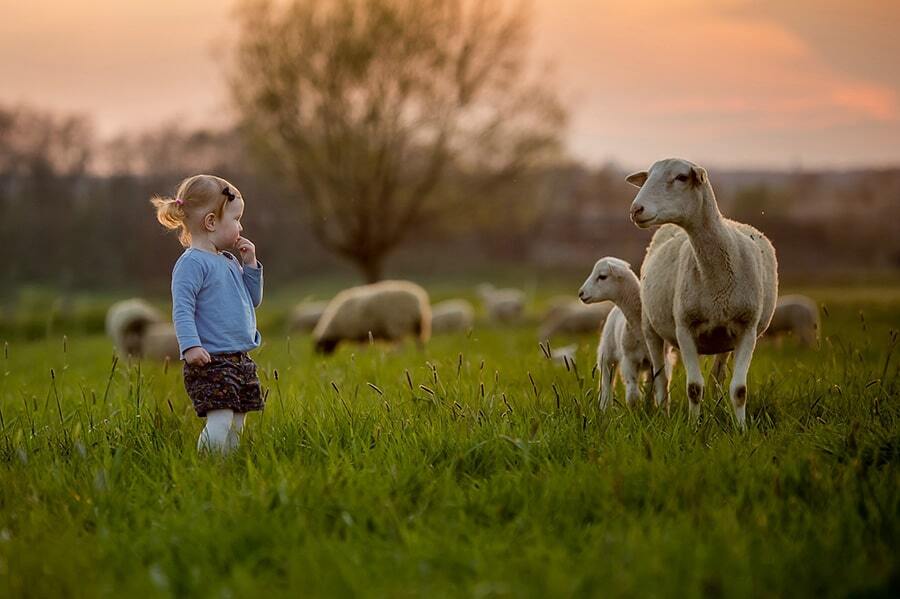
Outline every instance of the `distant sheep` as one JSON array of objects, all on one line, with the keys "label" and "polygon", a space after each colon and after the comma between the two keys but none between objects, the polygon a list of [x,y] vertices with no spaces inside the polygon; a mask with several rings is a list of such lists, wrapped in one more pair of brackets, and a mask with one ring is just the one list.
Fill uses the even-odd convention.
[{"label": "distant sheep", "polygon": [[161,312],[142,299],[133,298],[113,304],[107,312],[105,326],[107,335],[111,338],[118,353],[123,357],[133,356],[140,358],[144,333],[150,325],[165,322]]},{"label": "distant sheep", "polygon": [[518,321],[523,315],[525,303],[525,294],[521,290],[509,288],[505,289],[496,289],[490,284],[485,283],[478,286],[476,290],[483,303],[489,318],[495,322],[508,323]]},{"label": "distant sheep", "polygon": [[342,341],[364,342],[370,339],[397,341],[409,336],[415,337],[420,347],[431,337],[431,310],[427,292],[416,284],[405,281],[384,281],[378,283],[351,288],[340,292],[331,300],[313,332],[316,351],[327,354],[333,353]]},{"label": "distant sheep", "polygon": [[766,332],[766,337],[776,338],[785,335],[793,335],[803,344],[808,347],[815,347],[818,342],[820,331],[820,319],[818,307],[815,301],[807,296],[799,295],[785,295],[778,299],[773,317]]},{"label": "distant sheep", "polygon": [[460,299],[451,299],[436,304],[432,306],[432,334],[462,331],[466,331],[472,327],[474,322],[474,309],[471,303],[466,300]]},{"label": "distant sheep", "polygon": [[543,341],[548,340],[556,335],[565,334],[599,333],[613,306],[610,302],[604,302],[586,305],[577,300],[566,299],[565,303],[554,301],[546,313],[539,329],[539,340]]},{"label": "distant sheep", "polygon": [[568,368],[575,365],[577,350],[578,345],[573,343],[565,346],[554,348],[548,346],[551,360],[555,363],[564,365]]},{"label": "distant sheep", "polygon": [[309,301],[299,303],[294,307],[288,319],[288,330],[291,332],[310,332],[314,330],[329,303],[326,301]]},{"label": "distant sheep", "polygon": [[734,367],[729,392],[738,425],[744,428],[747,397],[747,376],[758,336],[765,332],[773,315],[778,287],[777,262],[773,246],[763,234],[751,226],[726,219],[720,212],[706,170],[686,160],[668,159],[654,163],[649,170],[629,175],[626,180],[640,189],[631,206],[631,219],[640,228],[661,226],[650,242],[641,271],[641,300],[643,311],[643,334],[653,363],[655,392],[657,403],[668,405],[668,377],[665,373],[665,342],[678,347],[685,367],[690,411],[695,418],[699,416],[704,384],[698,355],[734,352]]},{"label": "distant sheep", "polygon": [[181,355],[174,327],[171,323],[154,323],[147,326],[142,337],[140,357],[158,360],[164,360],[167,358],[173,361],[179,360]]}]

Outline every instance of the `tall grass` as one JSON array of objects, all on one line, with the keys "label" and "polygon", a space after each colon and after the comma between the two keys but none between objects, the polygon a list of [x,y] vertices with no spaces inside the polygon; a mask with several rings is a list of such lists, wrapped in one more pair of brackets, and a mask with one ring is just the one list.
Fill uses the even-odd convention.
[{"label": "tall grass", "polygon": [[688,420],[682,370],[675,371],[671,416],[649,408],[597,410],[593,339],[582,337],[575,365],[561,368],[539,350],[533,328],[478,328],[470,334],[436,337],[422,354],[413,347],[347,346],[329,360],[313,356],[309,338],[289,339],[272,330],[255,356],[268,401],[265,412],[250,416],[240,450],[225,459],[195,454],[201,421],[194,416],[183,389],[179,365],[116,360],[105,338],[87,335],[8,343],[0,360],[0,593],[13,596],[108,595],[203,595],[522,596],[597,595],[711,596],[897,594],[900,577],[900,388],[897,328],[900,302],[830,301],[821,349],[808,351],[792,343],[759,345],[750,376],[749,431],[737,431],[726,394],[709,384],[700,425]]}]

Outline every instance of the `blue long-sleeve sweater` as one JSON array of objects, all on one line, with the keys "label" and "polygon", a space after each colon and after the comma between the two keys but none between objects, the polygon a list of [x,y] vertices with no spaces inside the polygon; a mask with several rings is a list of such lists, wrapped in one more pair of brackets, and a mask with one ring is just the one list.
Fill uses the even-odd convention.
[{"label": "blue long-sleeve sweater", "polygon": [[261,337],[256,327],[255,307],[259,306],[262,300],[263,281],[262,266],[258,261],[256,267],[241,267],[237,258],[228,252],[214,253],[189,247],[179,258],[174,266],[172,280],[173,320],[182,357],[185,351],[196,346],[201,346],[211,354],[244,351],[248,351],[260,345]]}]

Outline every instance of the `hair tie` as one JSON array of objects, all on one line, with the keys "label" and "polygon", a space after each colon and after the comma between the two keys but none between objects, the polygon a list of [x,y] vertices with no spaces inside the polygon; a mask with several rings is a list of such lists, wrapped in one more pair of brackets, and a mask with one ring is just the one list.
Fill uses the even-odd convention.
[{"label": "hair tie", "polygon": [[175,199],[174,201],[176,205],[181,206],[184,204],[184,200],[182,199]]},{"label": "hair tie", "polygon": [[226,196],[227,197],[227,201],[233,201],[236,197],[236,195],[230,190],[229,186],[227,186],[222,190],[222,194]]}]

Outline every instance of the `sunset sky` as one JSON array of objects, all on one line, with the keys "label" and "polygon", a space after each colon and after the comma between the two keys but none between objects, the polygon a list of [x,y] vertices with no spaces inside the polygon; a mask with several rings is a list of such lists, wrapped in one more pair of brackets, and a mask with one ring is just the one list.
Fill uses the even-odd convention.
[{"label": "sunset sky", "polygon": [[[594,165],[612,159],[625,166],[642,166],[664,156],[682,156],[710,165],[746,167],[841,167],[900,164],[900,0],[601,0],[535,0],[534,5],[535,57],[553,63],[553,78],[572,116],[566,136],[570,153]],[[231,2],[174,0],[0,1],[0,104],[22,103],[91,115],[101,138],[126,130],[142,130],[178,118],[192,124],[215,124],[229,114],[222,64],[232,33]]]}]

